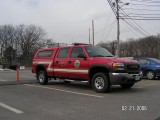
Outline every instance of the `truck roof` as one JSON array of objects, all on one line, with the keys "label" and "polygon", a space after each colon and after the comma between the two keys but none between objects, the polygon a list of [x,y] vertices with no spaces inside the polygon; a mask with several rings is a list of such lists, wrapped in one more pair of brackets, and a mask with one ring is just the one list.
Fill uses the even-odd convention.
[{"label": "truck roof", "polygon": [[46,50],[51,50],[55,49],[68,47],[81,46],[91,46],[91,44],[79,43],[66,44],[60,45],[58,43],[55,45],[52,46],[54,47],[42,48],[41,48],[37,51]]}]

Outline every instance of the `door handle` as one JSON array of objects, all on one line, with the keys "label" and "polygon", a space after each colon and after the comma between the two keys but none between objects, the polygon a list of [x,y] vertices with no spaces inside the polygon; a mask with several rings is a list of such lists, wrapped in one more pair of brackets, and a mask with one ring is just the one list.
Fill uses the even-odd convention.
[{"label": "door handle", "polygon": [[56,64],[60,63],[58,62],[60,61],[56,61]]},{"label": "door handle", "polygon": [[73,61],[68,61],[68,64],[71,64],[72,62]]}]

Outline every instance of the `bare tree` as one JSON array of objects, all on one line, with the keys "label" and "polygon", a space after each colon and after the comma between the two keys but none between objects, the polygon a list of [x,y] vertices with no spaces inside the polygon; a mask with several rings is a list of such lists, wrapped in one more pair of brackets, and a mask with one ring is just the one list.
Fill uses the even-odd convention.
[{"label": "bare tree", "polygon": [[5,61],[1,59],[9,60],[6,62],[11,65],[17,63],[17,61],[21,62],[23,64],[31,65],[33,56],[37,50],[38,49],[44,46],[47,40],[46,39],[46,33],[41,27],[33,25],[27,25],[29,26],[23,25],[14,26],[10,25],[1,25],[0,28],[0,57],[1,61]]},{"label": "bare tree", "polygon": [[[7,48],[13,48],[14,47],[15,37],[16,30],[15,29],[12,25],[1,25],[0,28],[0,42],[1,54],[1,58],[4,59],[4,57],[3,52],[6,51]],[[14,57],[14,49],[10,49],[10,54],[8,54],[8,56],[10,59],[9,63],[10,65],[12,60],[13,62]],[[6,62],[6,60],[2,60],[2,61]]]},{"label": "bare tree", "polygon": [[[159,53],[160,47],[160,35],[156,35],[158,36],[150,36],[143,38],[133,39],[133,38],[126,40],[128,41],[122,42],[120,44],[120,56],[123,57],[147,57],[160,58],[160,51]],[[113,54],[115,53],[116,49],[116,41],[112,41],[114,42],[109,42],[103,43],[105,42],[100,42],[98,45],[107,49]]]},{"label": "bare tree", "polygon": [[40,27],[33,25],[26,26],[24,25],[19,25],[17,28],[17,37],[18,45],[20,49],[19,48],[19,53],[23,59],[23,61],[21,58],[21,62],[25,64],[29,65],[29,62],[30,64],[33,56],[33,55],[38,48],[43,46],[43,42],[45,42],[46,38],[45,39],[46,35],[46,34],[44,30]]},{"label": "bare tree", "polygon": [[136,39],[137,40],[131,39],[130,39],[125,42],[121,43],[121,56],[130,57],[150,57],[159,58],[159,54],[160,55],[158,51],[159,51],[159,46],[160,48],[159,43],[160,39],[156,36],[148,36],[148,37]]}]

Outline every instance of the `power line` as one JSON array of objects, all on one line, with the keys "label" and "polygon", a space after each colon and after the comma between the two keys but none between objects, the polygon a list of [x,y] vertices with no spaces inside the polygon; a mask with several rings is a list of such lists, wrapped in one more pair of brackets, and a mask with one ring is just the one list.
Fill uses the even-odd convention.
[{"label": "power line", "polygon": [[[155,13],[150,14],[146,13],[148,14],[137,14],[133,13],[129,13],[129,14],[122,16],[121,14],[121,18],[126,19],[139,20],[159,20],[160,18],[160,16],[156,16],[159,15],[160,15],[160,14],[153,14]],[[160,11],[160,10],[156,10],[146,9],[138,9],[136,6],[136,9],[131,7],[130,8],[126,8],[126,9],[130,9],[135,11],[133,12],[138,11],[140,12],[138,13],[142,12],[139,10],[146,10],[144,12],[148,11],[146,12],[151,11]]]},{"label": "power line", "polygon": [[[149,15],[153,16],[154,15],[160,15],[160,14],[144,14],[146,13],[142,14],[130,13],[127,15],[141,15],[145,16]],[[120,14],[121,14],[121,13],[120,12]]]},{"label": "power line", "polygon": [[141,3],[141,2],[146,3],[160,3],[160,1],[152,1],[154,0],[150,1],[144,0],[145,1],[141,0],[142,1],[134,0],[129,0],[131,1],[135,1]]},{"label": "power line", "polygon": [[[138,22],[137,24],[133,19],[131,19],[141,30],[150,35],[147,31],[145,31],[139,24],[138,26]],[[128,16],[126,12],[122,9],[121,9],[124,14],[129,18],[131,17],[129,16]],[[123,19],[125,19],[124,17]]]},{"label": "power line", "polygon": [[94,33],[96,34],[108,28],[116,22],[116,20],[114,21],[110,24],[102,29]]},{"label": "power line", "polygon": [[121,19],[126,19],[139,20],[146,20],[150,21],[151,20],[155,21],[159,21],[160,19],[145,19],[141,18],[143,19],[139,18],[123,18]]},{"label": "power line", "polygon": [[[139,20],[139,21],[143,21],[143,23],[146,23],[147,26],[149,27],[149,24],[150,24],[150,27],[149,30],[151,30],[152,29],[155,33],[157,33],[157,31],[159,31],[159,29],[158,29],[160,27],[159,24],[156,24],[156,22],[153,22],[153,20]],[[128,14],[130,16],[130,15],[151,16],[152,18],[153,16],[158,16],[159,17],[160,14],[158,14],[157,13],[155,14],[155,12],[149,13],[149,12],[145,12],[144,10],[143,14],[141,13],[141,11],[138,11],[138,10],[134,10],[134,12],[133,13],[128,13]],[[135,8],[137,9],[137,6],[131,5],[131,7],[133,6]],[[158,30],[156,30],[155,28],[157,28]],[[156,26],[156,27],[153,27]],[[150,0],[151,1],[151,0]],[[145,13],[144,12],[145,12]],[[140,13],[141,13],[141,14]],[[155,21],[155,20],[154,21]],[[152,21],[152,22],[151,21]],[[156,25],[155,24],[156,24]],[[154,25],[154,26],[153,25]],[[152,27],[151,27],[152,26]],[[159,26],[159,27],[158,27]],[[158,27],[158,28],[157,27]],[[154,29],[153,29],[154,28]]]},{"label": "power line", "polygon": [[[110,26],[113,25],[115,22],[114,20],[111,24],[107,25],[108,23],[110,23],[112,17],[112,15],[114,15],[114,14],[112,14],[112,12],[115,13],[113,12],[112,8],[109,11],[108,15],[107,15],[107,18],[106,18],[106,24],[104,26],[107,26],[102,29],[96,32],[97,33],[101,32],[102,34],[101,34],[101,42],[104,37],[105,34],[107,33],[110,34],[111,31],[111,32],[113,27]],[[107,28],[111,27],[110,29],[107,29]],[[110,35],[107,35],[107,37]],[[106,28],[107,30],[105,30]],[[102,33],[101,31],[103,31]],[[110,30],[108,31],[108,30]]]},{"label": "power line", "polygon": [[152,5],[146,4],[138,4],[130,3],[131,5],[136,6],[144,7],[148,6],[159,7],[160,7],[160,3],[159,5],[155,4],[157,5],[150,4]]},{"label": "power line", "polygon": [[139,16],[120,16],[120,17],[125,19],[126,18],[134,18],[132,19],[137,18],[145,18],[156,19],[160,19],[160,17],[151,17]]},{"label": "power line", "polygon": [[125,9],[129,9],[136,10],[149,11],[160,11],[160,10],[156,10],[148,9],[140,9],[128,8],[122,8]]},{"label": "power line", "polygon": [[[111,37],[112,32],[113,32],[115,27],[111,27],[108,32],[105,31],[102,36],[101,38],[101,42],[102,40],[105,36],[107,33],[107,35],[106,39],[108,39],[110,35]],[[111,25],[116,25],[114,24],[113,24]],[[115,32],[114,31],[114,33],[115,33]]]},{"label": "power line", "polygon": [[158,1],[156,0],[129,0],[132,1],[137,1],[135,2],[140,1],[151,1],[149,2]]},{"label": "power line", "polygon": [[[137,28],[135,29],[129,22],[124,19],[122,19],[125,23],[129,25],[129,26],[138,32],[139,32],[145,36],[148,36],[146,35],[138,29]],[[137,30],[138,30],[139,31],[137,31]]]},{"label": "power line", "polygon": [[[133,32],[136,36],[139,36],[137,33],[131,29],[132,28],[131,26],[126,23],[126,21],[124,20],[122,18],[123,22],[125,22],[125,24],[129,25],[127,27],[130,29],[130,31],[133,31]],[[129,27],[130,26],[130,27]],[[131,27],[131,28],[130,27]],[[134,28],[133,29],[134,29]]]},{"label": "power line", "polygon": [[113,3],[111,0],[107,0],[112,10],[115,15],[116,16],[117,16],[114,8]]}]

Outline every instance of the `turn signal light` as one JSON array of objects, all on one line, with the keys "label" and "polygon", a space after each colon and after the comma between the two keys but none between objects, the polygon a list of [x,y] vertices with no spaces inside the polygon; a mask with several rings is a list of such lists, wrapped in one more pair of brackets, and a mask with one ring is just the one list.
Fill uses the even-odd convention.
[{"label": "turn signal light", "polygon": [[124,65],[125,67],[124,63],[113,63],[113,69],[114,71],[118,71],[125,70],[125,69]]}]

